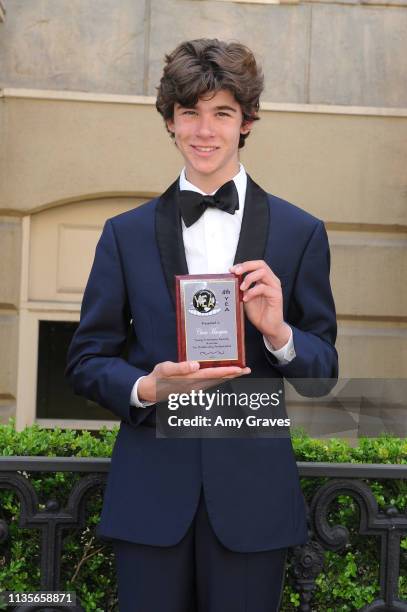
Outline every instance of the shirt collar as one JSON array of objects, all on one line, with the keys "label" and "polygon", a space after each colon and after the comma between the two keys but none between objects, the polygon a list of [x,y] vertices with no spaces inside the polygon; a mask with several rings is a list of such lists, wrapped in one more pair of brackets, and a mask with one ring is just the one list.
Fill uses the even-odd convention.
[{"label": "shirt collar", "polygon": [[[247,184],[247,175],[244,166],[241,164],[239,164],[240,168],[238,173],[232,178],[236,186],[238,194],[239,200],[239,208],[236,212],[237,215],[242,216],[243,214],[245,199]],[[179,186],[180,190],[189,190],[197,192],[203,195],[212,195],[217,192],[215,191],[210,194],[205,194],[205,192],[200,189],[187,180],[185,173],[185,166],[180,173],[179,182]]]}]

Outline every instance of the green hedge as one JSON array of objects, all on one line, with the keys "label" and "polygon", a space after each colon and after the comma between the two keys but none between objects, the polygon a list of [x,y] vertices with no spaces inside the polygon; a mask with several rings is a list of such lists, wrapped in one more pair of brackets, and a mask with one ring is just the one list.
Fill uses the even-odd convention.
[{"label": "green hedge", "polygon": [[[346,525],[351,534],[350,543],[339,553],[326,552],[324,572],[318,578],[312,608],[316,612],[351,612],[372,601],[379,594],[378,581],[379,538],[358,536],[359,513],[357,505],[351,497],[339,496],[332,505],[330,511],[331,524]],[[88,517],[86,528],[82,531],[68,530],[64,532],[61,574],[61,590],[75,591],[85,609],[103,612],[117,610],[117,598],[114,559],[109,545],[95,539],[95,529],[101,509],[102,497],[101,492],[96,492],[89,498],[87,507]],[[14,430],[14,419],[6,425],[0,425],[0,451],[3,456],[22,455],[26,456],[93,457],[109,457],[118,429],[111,430],[104,429],[98,432],[54,429],[43,429],[35,425],[20,432]],[[39,530],[18,528],[19,500],[12,490],[0,490],[0,518],[6,521],[10,529],[10,539],[0,547],[0,590],[23,591],[37,591],[39,587]],[[340,439],[322,440],[311,439],[302,433],[298,432],[292,435],[297,461],[310,461],[405,464],[407,460],[407,441],[385,436],[378,439],[362,438],[355,449]],[[63,509],[74,483],[81,475],[62,472],[29,474],[22,472],[29,477],[37,493],[43,510],[48,499],[57,499]],[[406,512],[407,482],[398,480],[368,481],[381,510],[393,504],[401,512]],[[402,542],[399,596],[407,600],[407,537]],[[295,611],[299,605],[299,598],[287,578],[281,612]],[[303,478],[301,483],[308,502],[319,486],[328,480]]]}]

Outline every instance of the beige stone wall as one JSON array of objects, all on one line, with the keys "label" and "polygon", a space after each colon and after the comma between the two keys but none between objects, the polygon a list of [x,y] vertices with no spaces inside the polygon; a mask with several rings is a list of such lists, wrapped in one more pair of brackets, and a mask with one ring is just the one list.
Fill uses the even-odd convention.
[{"label": "beige stone wall", "polygon": [[134,197],[112,197],[87,200],[50,208],[31,216],[29,255],[30,269],[28,283],[27,298],[29,302],[43,302],[67,304],[71,307],[73,302],[80,305],[93,260],[95,249],[105,222],[107,218],[131,209],[141,203],[142,199]]},{"label": "beige stone wall", "polygon": [[[174,146],[163,126],[162,119],[155,110],[153,98],[121,97],[94,97],[85,102],[67,93],[53,99],[47,92],[25,92],[6,89],[0,111],[4,124],[3,150],[8,152],[0,166],[0,210],[29,211],[100,194],[123,195],[135,193],[149,195],[159,193],[175,178],[182,164]],[[328,222],[361,224],[405,225],[407,220],[405,188],[405,170],[407,131],[407,110],[387,114],[385,109],[354,109],[354,115],[340,107],[285,106],[264,103],[261,117],[242,152],[242,160],[255,179],[271,192],[296,203]]]},{"label": "beige stone wall", "polygon": [[68,90],[124,94],[155,95],[164,55],[183,40],[198,37],[215,37],[239,40],[251,47],[263,62],[266,79],[265,100],[276,102],[309,103],[399,107],[407,107],[407,62],[407,0],[320,0],[286,5],[282,3],[230,2],[215,0],[55,0],[3,0],[7,13],[0,31],[0,86]]},{"label": "beige stone wall", "polygon": [[17,357],[18,323],[19,289],[21,258],[21,220],[17,217],[0,215],[0,419],[6,419],[14,413],[17,382]]}]

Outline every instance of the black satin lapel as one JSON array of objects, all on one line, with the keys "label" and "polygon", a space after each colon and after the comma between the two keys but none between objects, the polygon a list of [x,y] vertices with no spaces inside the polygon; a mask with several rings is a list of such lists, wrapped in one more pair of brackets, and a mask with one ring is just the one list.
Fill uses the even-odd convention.
[{"label": "black satin lapel", "polygon": [[178,188],[178,179],[168,189],[159,199],[156,209],[156,237],[162,266],[167,286],[169,291],[175,308],[175,275],[188,274],[188,269],[182,236],[182,230],[177,198]]},{"label": "black satin lapel", "polygon": [[245,204],[241,228],[236,252],[234,260],[234,264],[241,263],[245,261],[253,260],[264,259],[269,231],[270,218],[268,198],[266,192],[260,187],[247,175],[247,184]]}]

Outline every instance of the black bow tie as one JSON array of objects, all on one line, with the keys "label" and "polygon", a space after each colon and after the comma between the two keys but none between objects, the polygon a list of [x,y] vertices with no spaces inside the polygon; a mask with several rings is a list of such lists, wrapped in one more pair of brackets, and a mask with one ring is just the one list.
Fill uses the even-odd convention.
[{"label": "black bow tie", "polygon": [[189,227],[198,220],[208,207],[215,207],[223,211],[233,215],[239,208],[239,202],[238,193],[234,181],[230,180],[217,190],[214,195],[203,195],[197,192],[188,190],[179,190],[179,204],[182,217],[186,226]]}]

